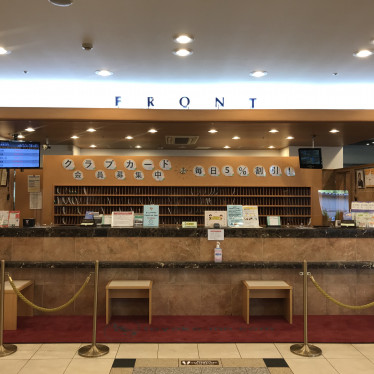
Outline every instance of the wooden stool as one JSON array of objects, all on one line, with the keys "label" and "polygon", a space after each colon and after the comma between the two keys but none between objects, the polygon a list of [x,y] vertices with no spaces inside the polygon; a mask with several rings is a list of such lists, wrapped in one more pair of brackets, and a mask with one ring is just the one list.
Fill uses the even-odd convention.
[{"label": "wooden stool", "polygon": [[283,281],[242,281],[243,285],[243,307],[242,309],[243,313],[243,317],[247,324],[249,323],[249,312],[250,298],[280,298],[284,299],[284,315],[288,322],[292,325],[292,289],[294,288]]},{"label": "wooden stool", "polygon": [[[19,299],[8,281],[5,282],[4,299],[4,330],[17,330],[17,316],[33,316],[33,308],[24,303],[21,299]],[[33,301],[34,289],[33,285],[33,281],[29,280],[14,280],[17,289],[22,292],[25,297],[31,301]]]},{"label": "wooden stool", "polygon": [[151,324],[152,316],[151,306],[152,304],[152,281],[148,280],[113,280],[108,283],[106,287],[106,324],[108,324],[111,318],[111,299],[116,298],[148,298],[149,302],[149,324]]}]

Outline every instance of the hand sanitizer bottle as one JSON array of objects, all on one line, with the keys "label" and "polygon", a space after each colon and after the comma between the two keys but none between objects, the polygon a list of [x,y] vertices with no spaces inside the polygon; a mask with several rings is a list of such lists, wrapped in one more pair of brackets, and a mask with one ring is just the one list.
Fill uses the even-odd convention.
[{"label": "hand sanitizer bottle", "polygon": [[220,243],[221,242],[217,241],[215,250],[214,251],[214,262],[222,262],[222,249],[220,247]]}]

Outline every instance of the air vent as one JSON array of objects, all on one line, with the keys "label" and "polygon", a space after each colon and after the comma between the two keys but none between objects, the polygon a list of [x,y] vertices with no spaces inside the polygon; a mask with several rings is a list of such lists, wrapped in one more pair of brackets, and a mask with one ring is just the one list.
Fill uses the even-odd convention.
[{"label": "air vent", "polygon": [[196,144],[197,141],[199,137],[197,136],[167,136],[165,137],[166,141],[166,144],[183,145],[189,145]]}]

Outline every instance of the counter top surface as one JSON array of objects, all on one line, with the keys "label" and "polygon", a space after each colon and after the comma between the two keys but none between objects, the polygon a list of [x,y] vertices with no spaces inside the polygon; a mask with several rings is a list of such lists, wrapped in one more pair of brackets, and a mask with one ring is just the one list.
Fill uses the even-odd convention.
[{"label": "counter top surface", "polygon": [[[158,262],[152,261],[142,262],[106,261],[102,261],[98,263],[100,268],[134,268],[138,269],[142,268],[161,269],[298,269],[302,270],[303,266],[303,262],[266,262],[262,261],[234,262],[223,262],[219,263],[211,262]],[[6,268],[42,268],[46,269],[61,268],[94,268],[96,262],[92,261],[5,261]],[[308,269],[374,269],[374,263],[370,261],[333,261],[329,262],[308,262]]]},{"label": "counter top surface", "polygon": [[[41,226],[43,227],[25,228],[0,228],[0,237],[177,237],[207,238],[208,231],[206,228],[188,229],[184,229],[177,227],[143,228],[138,227],[132,228],[91,227],[70,226]],[[374,238],[374,228],[365,229],[359,228],[341,228],[319,227],[282,227],[278,228],[256,228],[252,229],[234,228],[224,228],[226,238]]]}]

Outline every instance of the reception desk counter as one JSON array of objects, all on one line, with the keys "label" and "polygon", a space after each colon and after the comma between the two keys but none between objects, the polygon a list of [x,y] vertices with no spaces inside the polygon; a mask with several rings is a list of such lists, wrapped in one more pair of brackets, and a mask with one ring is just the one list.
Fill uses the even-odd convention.
[{"label": "reception desk counter", "polygon": [[[304,258],[308,261],[310,270],[323,288],[336,298],[347,304],[364,304],[374,300],[374,229],[336,228],[292,228],[225,229],[225,238],[221,243],[223,262],[218,264],[213,262],[215,242],[207,240],[207,229],[159,228],[155,229],[135,228],[40,227],[36,228],[0,228],[0,258],[5,260],[7,269],[15,279],[32,279],[35,285],[34,299],[37,304],[47,307],[53,307],[62,304],[75,293],[93,267],[93,261],[100,260],[99,314],[105,315],[105,285],[112,279],[149,279],[153,281],[153,315],[241,315],[241,280],[283,280],[294,287],[294,314],[302,314],[302,278],[299,274]],[[333,314],[374,313],[371,309],[356,312],[336,306],[322,296],[310,282],[309,314]],[[63,314],[91,314],[93,285],[91,283],[83,293]],[[279,307],[270,300],[269,305],[263,300],[253,306],[253,314],[272,314]],[[121,311],[132,314],[147,312],[144,305],[132,303],[131,309]]]}]

